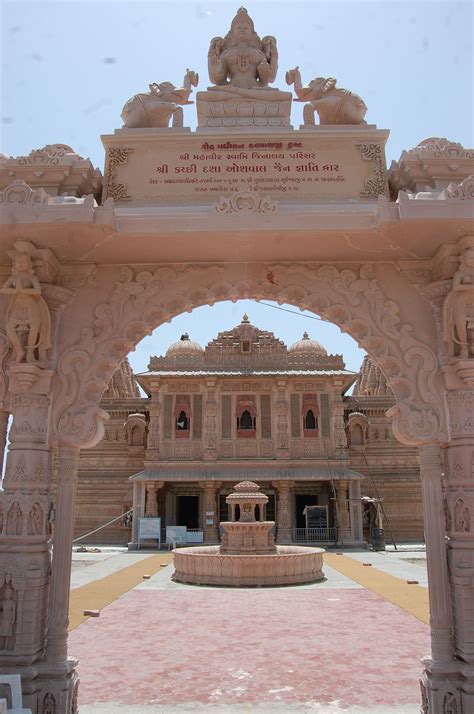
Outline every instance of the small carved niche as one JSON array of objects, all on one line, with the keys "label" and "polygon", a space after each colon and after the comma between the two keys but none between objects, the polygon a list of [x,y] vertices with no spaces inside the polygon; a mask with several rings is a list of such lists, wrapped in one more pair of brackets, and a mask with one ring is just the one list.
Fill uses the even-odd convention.
[{"label": "small carved niche", "polygon": [[15,645],[15,641],[17,618],[17,593],[13,587],[11,580],[11,575],[7,574],[0,588],[0,651],[12,651]]},{"label": "small carved niche", "polygon": [[45,696],[43,700],[41,714],[57,714],[56,700],[54,696],[50,691]]},{"label": "small carved niche", "polygon": [[462,499],[458,499],[455,504],[454,509],[454,524],[455,532],[470,532],[470,513],[468,507]]},{"label": "small carved niche", "polygon": [[16,500],[11,506],[7,513],[6,524],[6,535],[12,535],[17,536],[22,534],[23,530],[23,515],[19,504]]},{"label": "small carved niche", "polygon": [[39,503],[35,502],[31,508],[28,515],[28,527],[27,529],[28,535],[41,535],[43,532],[44,517],[43,510]]}]

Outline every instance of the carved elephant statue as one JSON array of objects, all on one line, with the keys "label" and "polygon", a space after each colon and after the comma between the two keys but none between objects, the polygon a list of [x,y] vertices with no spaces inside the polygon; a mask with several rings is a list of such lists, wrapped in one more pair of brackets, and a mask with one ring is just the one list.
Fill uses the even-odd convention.
[{"label": "carved elephant statue", "polygon": [[337,80],[333,78],[314,78],[307,87],[302,85],[300,72],[298,67],[286,72],[286,81],[288,85],[294,84],[298,100],[307,103],[303,111],[305,125],[315,125],[315,111],[319,114],[320,125],[334,125],[338,124],[353,125],[366,124],[364,118],[367,111],[367,107],[361,98],[348,90],[336,87]]},{"label": "carved elephant statue", "polygon": [[197,73],[187,70],[183,82],[183,87],[177,87],[169,82],[155,83],[149,84],[150,92],[137,94],[127,101],[121,115],[125,128],[167,128],[172,117],[172,127],[183,127],[183,111],[180,105],[191,104],[188,100],[193,86],[197,86],[199,78]]}]

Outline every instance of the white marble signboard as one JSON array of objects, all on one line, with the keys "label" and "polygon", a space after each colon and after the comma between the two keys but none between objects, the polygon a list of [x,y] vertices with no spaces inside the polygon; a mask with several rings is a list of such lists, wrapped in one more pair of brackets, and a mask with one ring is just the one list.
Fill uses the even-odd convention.
[{"label": "white marble signboard", "polygon": [[161,518],[144,517],[139,519],[138,537],[138,547],[140,547],[140,541],[144,539],[155,539],[161,542]]},{"label": "white marble signboard", "polygon": [[304,131],[261,134],[235,133],[228,138],[223,134],[157,131],[153,130],[118,130],[114,135],[102,137],[107,152],[104,200],[109,197],[119,204],[151,204],[159,206],[177,206],[211,204],[219,210],[219,199],[244,190],[255,191],[271,198],[266,210],[272,210],[272,202],[305,204],[320,201],[375,200],[387,190],[384,146],[389,132],[365,127],[333,127],[315,131]]}]

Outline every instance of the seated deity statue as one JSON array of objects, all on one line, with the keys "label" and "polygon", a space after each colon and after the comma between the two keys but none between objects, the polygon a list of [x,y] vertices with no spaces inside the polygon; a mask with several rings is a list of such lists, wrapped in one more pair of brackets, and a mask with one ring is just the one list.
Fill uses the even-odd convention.
[{"label": "seated deity statue", "polygon": [[278,90],[268,85],[275,80],[278,66],[278,54],[276,40],[273,36],[265,36],[262,41],[254,29],[254,25],[245,8],[240,8],[232,21],[230,29],[225,38],[216,37],[211,40],[208,55],[208,67],[210,79],[215,85],[197,94],[198,126],[240,126],[245,125],[274,126],[288,126],[291,106],[291,93]]},{"label": "seated deity statue", "polygon": [[286,81],[288,85],[294,84],[296,94],[299,99],[295,101],[306,102],[303,112],[305,125],[315,125],[315,111],[319,114],[320,125],[358,125],[366,123],[364,118],[368,108],[360,97],[348,90],[336,87],[337,80],[333,78],[327,78],[319,77],[312,80],[308,86],[303,86],[299,69],[296,67],[286,73]]},{"label": "seated deity statue", "polygon": [[154,83],[149,84],[150,92],[137,94],[127,101],[121,113],[125,128],[167,128],[172,117],[172,127],[183,127],[183,110],[180,105],[193,104],[189,99],[193,87],[197,86],[200,76],[187,68],[182,87],[177,87],[170,82]]},{"label": "seated deity statue", "polygon": [[459,268],[453,276],[452,288],[445,301],[443,309],[444,339],[448,344],[451,356],[467,359],[474,357],[474,245],[468,245],[461,254]]}]

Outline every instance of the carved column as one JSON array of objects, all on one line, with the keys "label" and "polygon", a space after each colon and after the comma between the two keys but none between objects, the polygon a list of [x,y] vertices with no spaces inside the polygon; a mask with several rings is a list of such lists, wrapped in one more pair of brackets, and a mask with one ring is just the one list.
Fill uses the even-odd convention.
[{"label": "carved column", "polygon": [[291,506],[292,490],[295,482],[289,481],[277,481],[272,484],[278,492],[278,498],[276,512],[276,539],[279,544],[292,544],[292,510]]},{"label": "carved column", "polygon": [[363,539],[362,507],[361,502],[361,482],[359,480],[349,482],[349,501],[350,513],[351,535],[351,540],[355,543],[361,543]]},{"label": "carved column", "polygon": [[348,483],[345,479],[339,481],[335,481],[336,497],[336,507],[338,531],[338,540],[346,544],[351,542],[352,538],[350,518],[349,502],[347,494],[347,487]]},{"label": "carved column", "polygon": [[341,461],[348,462],[348,452],[347,437],[344,419],[344,411],[345,407],[340,394],[338,393],[333,395],[333,403],[332,407],[333,415],[334,452],[335,457]]},{"label": "carved column", "polygon": [[11,364],[8,372],[13,422],[11,427],[4,486],[5,491],[0,496],[1,527],[0,544],[0,587],[5,593],[5,585],[10,585],[14,611],[13,636],[3,639],[0,654],[0,671],[4,674],[21,674],[25,706],[37,713],[39,693],[42,689],[40,669],[45,648],[50,566],[50,539],[49,516],[51,505],[51,472],[49,438],[51,401],[50,395],[52,372],[33,364]]},{"label": "carved column", "polygon": [[152,482],[146,482],[146,495],[145,516],[150,517],[158,517],[158,513],[157,494],[158,490],[163,487],[164,483],[163,481],[156,481]]},{"label": "carved column", "polygon": [[288,419],[289,409],[286,388],[286,380],[277,380],[277,398],[275,404],[275,410],[277,415],[276,434],[276,455],[278,459],[289,459],[289,438]]},{"label": "carved column", "polygon": [[3,472],[3,465],[5,457],[5,453],[7,436],[8,422],[9,416],[9,412],[1,410],[0,413],[0,479]]},{"label": "carved column", "polygon": [[132,550],[138,548],[138,529],[139,519],[145,516],[145,496],[146,492],[144,483],[140,481],[138,482],[134,482],[133,487],[133,513],[132,536],[132,542],[127,546]]},{"label": "carved column", "polygon": [[451,619],[451,605],[449,588],[444,507],[441,482],[442,472],[440,449],[437,444],[430,444],[419,448],[420,473],[422,486],[424,517],[424,528],[426,547],[429,590],[431,642],[431,659],[435,662],[445,662],[453,659],[453,649]]},{"label": "carved column", "polygon": [[206,400],[204,404],[204,460],[217,460],[217,422],[218,406],[216,398],[216,384],[215,380],[206,380],[207,389]]},{"label": "carved column", "polygon": [[47,659],[53,662],[63,662],[67,659],[68,611],[71,569],[71,557],[74,528],[74,517],[80,448],[76,447],[60,445],[58,449],[57,468],[57,490],[56,494],[51,583],[51,590],[49,611]]},{"label": "carved column", "polygon": [[144,463],[145,469],[152,469],[156,466],[160,459],[160,406],[159,391],[152,391],[151,398],[148,408],[149,414],[149,419],[147,440]]},{"label": "carved column", "polygon": [[[219,542],[218,504],[217,499],[218,493],[221,486],[221,482],[209,481],[204,482],[200,482],[199,485],[204,491],[204,542],[208,544],[214,544]],[[212,520],[212,524],[207,522]]]},{"label": "carved column", "polygon": [[[449,593],[444,582],[445,563],[433,553],[435,573],[434,582],[430,581],[430,604],[436,617],[436,629],[432,631],[433,656],[425,661],[425,671],[422,677],[422,687],[430,714],[452,711],[463,714],[474,710],[474,474],[474,389],[469,389],[447,391],[451,439],[445,450],[445,499],[442,503],[447,534]],[[429,537],[441,552],[445,529],[441,519],[439,499],[439,468],[437,457],[431,447],[430,451],[420,450],[420,462],[422,467],[425,510],[431,508],[434,516]],[[448,628],[451,623],[452,629],[454,656],[450,657]],[[436,519],[440,523],[438,534],[435,528]],[[428,560],[428,573],[430,577],[430,560]],[[449,622],[449,609],[452,617]]]}]

